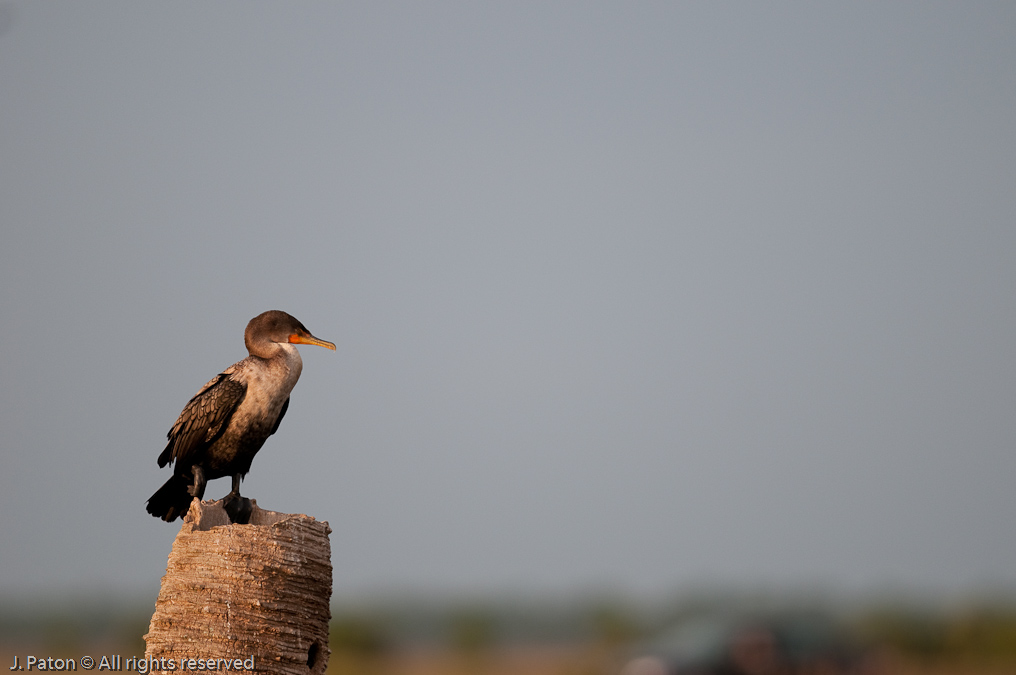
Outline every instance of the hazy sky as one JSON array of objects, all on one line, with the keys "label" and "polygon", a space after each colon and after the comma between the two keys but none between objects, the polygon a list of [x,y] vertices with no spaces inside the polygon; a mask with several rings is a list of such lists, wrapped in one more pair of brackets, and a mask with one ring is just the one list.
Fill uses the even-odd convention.
[{"label": "hazy sky", "polygon": [[[156,593],[179,522],[170,526],[146,514],[144,502],[170,475],[155,463],[178,411],[206,380],[244,356],[245,322],[265,309],[286,309],[339,351],[303,347],[305,368],[280,431],[260,452],[242,489],[267,509],[310,514],[331,524],[336,597],[395,592],[570,592],[602,588],[654,595],[699,584],[862,591],[896,587],[956,594],[1016,585],[1016,9],[1013,3],[244,3],[29,2],[0,4],[0,317],[0,595],[64,592]],[[224,496],[229,480],[218,480],[206,496]]]}]

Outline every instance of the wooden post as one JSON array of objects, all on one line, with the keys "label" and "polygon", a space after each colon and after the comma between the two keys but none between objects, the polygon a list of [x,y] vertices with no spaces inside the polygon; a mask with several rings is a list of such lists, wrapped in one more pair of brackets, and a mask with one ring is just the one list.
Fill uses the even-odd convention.
[{"label": "wooden post", "polygon": [[328,524],[304,515],[283,514],[254,508],[249,524],[231,524],[220,502],[193,502],[173,545],[145,644],[151,671],[187,675],[200,670],[222,671],[224,675],[323,675],[328,664],[329,606],[332,583]]}]

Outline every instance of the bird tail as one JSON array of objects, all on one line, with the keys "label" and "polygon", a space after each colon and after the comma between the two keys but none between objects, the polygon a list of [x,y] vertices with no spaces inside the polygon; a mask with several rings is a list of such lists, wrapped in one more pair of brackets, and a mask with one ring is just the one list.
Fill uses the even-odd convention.
[{"label": "bird tail", "polygon": [[174,474],[162,487],[151,496],[147,503],[147,511],[152,515],[160,518],[167,522],[171,522],[185,513],[189,508],[193,498],[188,491],[190,484],[188,477]]}]

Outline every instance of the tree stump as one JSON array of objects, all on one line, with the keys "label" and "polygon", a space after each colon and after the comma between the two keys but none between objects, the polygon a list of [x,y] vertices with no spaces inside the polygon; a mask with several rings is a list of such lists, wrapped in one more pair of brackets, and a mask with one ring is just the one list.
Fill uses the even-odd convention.
[{"label": "tree stump", "polygon": [[250,675],[253,670],[260,675],[323,675],[328,662],[329,606],[332,586],[328,524],[305,515],[282,514],[254,507],[249,524],[231,524],[220,502],[193,502],[172,548],[148,633],[144,636],[151,670],[184,675],[203,669]]}]

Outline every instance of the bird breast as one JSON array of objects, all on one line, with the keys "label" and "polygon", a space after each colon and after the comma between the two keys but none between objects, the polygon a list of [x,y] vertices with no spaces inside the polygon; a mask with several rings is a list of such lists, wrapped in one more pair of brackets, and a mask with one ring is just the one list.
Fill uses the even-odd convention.
[{"label": "bird breast", "polygon": [[269,359],[251,356],[238,363],[232,369],[231,377],[247,384],[246,395],[233,415],[225,432],[212,447],[205,467],[212,475],[238,472],[245,473],[253,456],[268,438],[284,405],[300,376],[302,369],[302,361],[295,347],[286,343],[275,356]]}]

